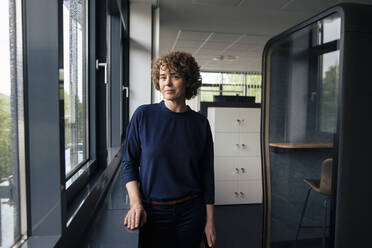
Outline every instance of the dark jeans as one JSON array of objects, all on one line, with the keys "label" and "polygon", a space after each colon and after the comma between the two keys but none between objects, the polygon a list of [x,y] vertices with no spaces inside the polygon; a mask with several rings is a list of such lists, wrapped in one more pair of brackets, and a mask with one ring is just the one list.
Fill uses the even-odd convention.
[{"label": "dark jeans", "polygon": [[144,203],[144,207],[148,216],[146,224],[140,229],[140,248],[155,248],[159,247],[164,248],[199,248],[202,238],[206,221],[206,208],[201,196],[200,196],[181,203],[179,203],[172,205],[156,205]]}]

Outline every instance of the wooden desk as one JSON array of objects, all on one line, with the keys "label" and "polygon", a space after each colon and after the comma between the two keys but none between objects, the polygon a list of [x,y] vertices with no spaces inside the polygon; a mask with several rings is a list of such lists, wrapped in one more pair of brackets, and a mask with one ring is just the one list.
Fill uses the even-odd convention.
[{"label": "wooden desk", "polygon": [[290,149],[316,149],[329,148],[333,148],[333,145],[330,141],[329,143],[325,142],[315,142],[311,143],[269,143],[269,147],[275,148]]}]

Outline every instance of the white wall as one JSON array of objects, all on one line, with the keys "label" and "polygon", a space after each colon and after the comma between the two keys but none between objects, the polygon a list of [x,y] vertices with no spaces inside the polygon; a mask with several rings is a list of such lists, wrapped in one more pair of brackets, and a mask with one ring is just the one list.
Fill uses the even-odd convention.
[{"label": "white wall", "polygon": [[130,55],[129,60],[129,87],[130,91],[129,112],[130,118],[138,106],[151,103],[151,91],[152,93],[151,72],[152,46],[152,8],[151,4],[145,3],[130,3],[130,40],[129,51]]},{"label": "white wall", "polygon": [[[158,7],[159,8],[155,8],[153,12],[153,48],[153,58],[155,58],[159,57],[159,50],[160,30],[160,8]],[[153,85],[152,88],[152,102],[155,103],[156,103],[163,99],[161,94],[158,90],[157,91]]]}]

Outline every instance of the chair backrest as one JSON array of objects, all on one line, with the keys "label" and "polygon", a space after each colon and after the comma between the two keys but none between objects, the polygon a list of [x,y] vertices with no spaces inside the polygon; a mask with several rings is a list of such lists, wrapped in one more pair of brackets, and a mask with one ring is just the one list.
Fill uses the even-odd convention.
[{"label": "chair backrest", "polygon": [[320,192],[324,193],[325,194],[330,195],[332,194],[331,190],[332,180],[332,169],[333,159],[331,158],[327,158],[329,159],[325,159],[322,163],[321,169],[320,188]]}]

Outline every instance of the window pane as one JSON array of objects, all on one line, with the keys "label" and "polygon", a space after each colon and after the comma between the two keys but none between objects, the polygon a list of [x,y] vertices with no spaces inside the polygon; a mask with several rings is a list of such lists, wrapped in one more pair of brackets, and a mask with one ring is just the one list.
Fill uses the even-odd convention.
[{"label": "window pane", "polygon": [[226,96],[244,96],[244,85],[225,84],[223,84],[223,85],[223,95]]},{"label": "window pane", "polygon": [[244,94],[244,74],[228,73],[223,73],[223,90],[222,95],[236,96],[236,95],[241,96],[245,95]]},{"label": "window pane", "polygon": [[251,73],[253,74],[243,73],[221,73],[201,72],[203,86],[201,88],[201,101],[213,101],[213,95],[220,95],[219,89],[219,85],[222,84],[222,95],[229,96],[255,96],[255,103],[261,103],[261,74]]},{"label": "window pane", "polygon": [[87,115],[87,93],[85,60],[86,38],[85,40],[86,28],[86,5],[84,0],[64,0],[63,5],[63,35],[64,39],[63,43],[64,55],[64,102],[65,124],[65,170],[67,174],[81,163],[87,159]]},{"label": "window pane", "polygon": [[219,95],[220,93],[219,86],[222,82],[222,75],[221,73],[209,72],[201,72],[202,81],[202,85],[200,91],[200,101],[205,102],[213,102],[213,96],[215,95]]},{"label": "window pane", "polygon": [[261,77],[262,79],[261,74],[247,74],[247,80],[246,78],[247,86],[247,96],[254,96],[255,98],[255,102],[257,103],[261,103]]},{"label": "window pane", "polygon": [[201,102],[213,102],[213,96],[215,95],[219,95],[219,86],[201,86],[200,95],[201,93]]},{"label": "window pane", "polygon": [[221,73],[209,72],[201,72],[202,82],[204,84],[220,84],[221,82]]},{"label": "window pane", "polygon": [[336,51],[322,55],[322,79],[320,107],[320,131],[330,133],[335,133],[336,129],[337,113],[337,103],[338,81],[339,55],[339,51]]},{"label": "window pane", "polygon": [[0,247],[10,247],[21,238],[20,214],[21,215],[19,171],[20,167],[19,157],[22,150],[21,144],[24,140],[23,133],[23,113],[23,107],[22,48],[22,37],[20,1],[12,0],[2,0],[0,4],[0,53],[2,56],[0,67],[0,73],[2,76],[2,81],[0,85]]},{"label": "window pane", "polygon": [[323,25],[323,43],[326,43],[331,41],[340,39],[340,35],[341,29],[340,30],[341,23],[341,19],[338,14],[334,14],[324,19],[322,23]]}]

